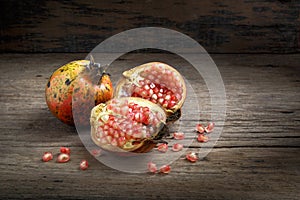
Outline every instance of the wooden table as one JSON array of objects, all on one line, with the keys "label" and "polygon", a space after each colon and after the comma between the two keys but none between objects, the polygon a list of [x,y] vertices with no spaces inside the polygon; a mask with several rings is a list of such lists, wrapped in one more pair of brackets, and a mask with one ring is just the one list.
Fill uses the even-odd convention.
[{"label": "wooden table", "polygon": [[[172,163],[172,171],[169,175],[137,173],[137,174],[120,172],[110,168],[97,161],[85,148],[81,142],[75,129],[60,122],[49,112],[44,99],[44,88],[51,73],[59,66],[72,60],[84,58],[86,54],[59,54],[0,54],[1,84],[0,146],[1,152],[0,158],[1,178],[0,199],[24,199],[29,198],[52,199],[109,199],[128,198],[139,199],[143,198],[166,199],[300,199],[300,72],[299,68],[300,58],[299,54],[274,55],[270,54],[229,54],[225,55],[213,54],[212,57],[216,63],[222,76],[226,90],[227,100],[227,115],[223,132],[216,145],[207,157],[193,164],[183,159],[179,159]],[[71,161],[65,164],[58,164],[53,161],[46,163],[41,161],[42,154],[46,151],[58,152],[60,146],[70,146],[72,153]],[[155,54],[144,56],[140,53],[128,55],[119,60],[121,64],[131,65],[135,59],[146,58],[164,58],[164,55]],[[89,170],[84,171],[79,170],[78,165],[81,159],[87,159],[90,164]],[[204,90],[195,90],[205,100],[210,98]],[[200,146],[195,140],[189,148],[196,151]],[[194,125],[199,122],[191,115],[190,126]],[[206,115],[199,120],[205,123],[211,119]],[[172,63],[182,62],[179,58],[173,58]],[[116,62],[116,66],[122,66]]]}]

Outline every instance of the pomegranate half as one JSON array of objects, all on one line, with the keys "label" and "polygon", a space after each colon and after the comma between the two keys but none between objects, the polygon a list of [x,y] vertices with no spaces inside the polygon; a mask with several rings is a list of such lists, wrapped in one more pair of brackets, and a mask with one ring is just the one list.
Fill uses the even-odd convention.
[{"label": "pomegranate half", "polygon": [[123,78],[121,79],[116,87],[115,96],[118,97],[139,97],[150,101],[161,106],[167,114],[168,121],[172,121],[177,120],[180,116],[180,110],[185,100],[186,96],[186,86],[183,78],[177,70],[170,66],[164,63],[158,62],[151,62],[136,67],[124,72],[123,73]]},{"label": "pomegranate half", "polygon": [[91,137],[95,144],[104,149],[114,152],[130,152],[141,153],[150,151],[164,135],[166,116],[164,110],[159,106],[147,100],[141,98],[129,97],[119,98],[113,99],[105,103],[102,103],[92,108],[90,121],[91,125]]}]

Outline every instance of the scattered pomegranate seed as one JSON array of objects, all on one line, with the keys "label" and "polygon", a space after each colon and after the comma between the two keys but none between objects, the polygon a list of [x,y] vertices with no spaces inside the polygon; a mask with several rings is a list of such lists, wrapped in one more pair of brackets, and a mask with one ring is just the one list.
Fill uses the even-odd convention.
[{"label": "scattered pomegranate seed", "polygon": [[215,124],[213,122],[209,122],[207,126],[205,128],[205,132],[208,133],[209,133],[213,131],[214,127]]},{"label": "scattered pomegranate seed", "polygon": [[148,165],[148,170],[152,173],[156,173],[157,172],[157,168],[156,164],[155,164],[151,162],[149,162]]},{"label": "scattered pomegranate seed", "polygon": [[179,140],[180,140],[184,139],[185,135],[183,132],[177,132],[173,133],[173,135],[174,139]]},{"label": "scattered pomegranate seed", "polygon": [[60,152],[66,154],[70,155],[70,148],[66,147],[60,147]]},{"label": "scattered pomegranate seed", "polygon": [[172,148],[173,151],[176,152],[181,151],[183,149],[183,145],[178,143],[175,143]]},{"label": "scattered pomegranate seed", "polygon": [[190,161],[191,162],[195,162],[199,159],[198,158],[195,152],[190,152],[186,154],[186,159]]},{"label": "scattered pomegranate seed", "polygon": [[92,155],[96,156],[96,157],[101,155],[101,149],[94,149],[91,151]]},{"label": "scattered pomegranate seed", "polygon": [[198,141],[199,142],[204,143],[208,142],[208,137],[203,134],[199,134],[197,139]]},{"label": "scattered pomegranate seed", "polygon": [[201,124],[197,124],[196,126],[196,130],[197,132],[202,134],[203,133],[205,132],[205,129],[203,125]]},{"label": "scattered pomegranate seed", "polygon": [[87,160],[82,160],[80,163],[80,169],[82,170],[86,170],[88,168],[88,164]]},{"label": "scattered pomegranate seed", "polygon": [[45,162],[47,162],[53,159],[53,156],[51,152],[45,152],[43,155],[42,160]]},{"label": "scattered pomegranate seed", "polygon": [[167,174],[171,171],[171,167],[168,165],[164,165],[160,168],[160,172],[166,174]]},{"label": "scattered pomegranate seed", "polygon": [[161,144],[160,145],[159,144],[157,148],[158,150],[159,151],[164,153],[167,152],[168,148],[168,145],[166,144]]},{"label": "scattered pomegranate seed", "polygon": [[58,163],[65,163],[69,161],[70,159],[70,155],[68,154],[62,153],[58,155],[57,160]]}]

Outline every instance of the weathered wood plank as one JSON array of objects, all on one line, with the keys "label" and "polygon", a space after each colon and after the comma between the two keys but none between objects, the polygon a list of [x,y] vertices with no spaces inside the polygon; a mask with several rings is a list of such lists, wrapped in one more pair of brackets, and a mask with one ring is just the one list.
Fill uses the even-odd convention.
[{"label": "weathered wood plank", "polygon": [[33,1],[1,1],[0,6],[2,10],[0,32],[1,41],[0,52],[89,52],[98,44],[105,39],[120,32],[133,28],[155,26],[173,29],[188,35],[200,43],[211,53],[256,53],[260,52],[273,53],[298,52],[300,47],[299,30],[299,18],[300,2],[296,0],[289,1],[269,0],[256,1],[252,0],[200,1],[169,0],[163,1],[156,0],[150,1],[107,1],[83,0],[69,1],[41,0]]},{"label": "weathered wood plank", "polygon": [[[105,166],[92,157],[83,146],[74,128],[64,125],[52,116],[48,110],[44,100],[44,88],[52,71],[61,65],[72,60],[85,58],[86,54],[0,54],[0,152],[0,176],[1,180],[0,199],[19,199],[30,198],[53,199],[97,199],[102,198],[117,199],[130,197],[134,199],[146,198],[183,199],[246,199],[299,199],[300,182],[299,178],[300,160],[299,153],[300,145],[300,73],[298,66],[300,59],[299,54],[279,55],[212,55],[221,73],[225,85],[227,97],[227,116],[223,132],[212,152],[204,159],[194,164],[189,163],[183,159],[179,159],[172,163],[172,172],[168,175],[128,174],[117,171]],[[185,76],[191,78],[191,84],[200,84],[195,90],[201,97],[201,112],[200,122],[206,122],[210,120],[210,103],[209,94],[202,78],[190,71],[189,64],[184,60],[172,54],[131,53],[123,56],[112,64],[110,72],[114,81],[118,80],[119,73],[124,68],[152,60],[160,60],[180,68]],[[71,146],[72,153],[71,162],[61,165],[54,162],[44,163],[40,160],[42,153],[46,151],[52,151],[56,154],[61,146]],[[184,121],[183,126],[187,133],[193,133],[193,128],[199,121],[199,116],[189,115],[189,119]],[[90,168],[85,172],[78,170],[78,165],[81,159],[87,159],[90,163]],[[199,151],[200,143],[193,142],[189,150]]]},{"label": "weathered wood plank", "polygon": [[[116,171],[101,164],[86,152],[84,147],[72,148],[72,157],[70,162],[65,164],[58,164],[54,162],[44,163],[40,162],[40,155],[45,151],[51,150],[56,153],[58,148],[31,148],[14,148],[9,151],[1,148],[2,155],[0,168],[2,181],[0,191],[0,197],[17,199],[34,198],[51,199],[55,198],[64,199],[93,199],[106,198],[113,199],[122,198],[139,199],[143,198],[160,199],[232,199],[299,199],[299,152],[299,148],[284,149],[270,148],[252,149],[214,149],[205,160],[192,164],[184,160],[178,160],[172,164],[172,173],[168,175],[128,174]],[[85,172],[78,170],[78,164],[82,158],[88,159],[91,167]],[[10,163],[9,168],[5,163]]]}]

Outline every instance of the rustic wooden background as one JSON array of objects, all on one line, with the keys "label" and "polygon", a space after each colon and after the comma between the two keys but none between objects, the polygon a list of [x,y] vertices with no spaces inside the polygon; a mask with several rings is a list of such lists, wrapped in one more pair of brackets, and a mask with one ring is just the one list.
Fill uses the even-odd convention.
[{"label": "rustic wooden background", "polygon": [[[30,1],[0,0],[0,110],[0,199],[139,199],[143,198],[162,199],[300,199],[300,54],[299,15],[300,1],[292,0],[219,0],[188,1],[180,0],[112,1],[80,0],[74,1],[36,0]],[[223,132],[212,152],[208,156],[193,165],[182,158],[171,164],[172,170],[169,175],[131,174],[117,171],[103,165],[90,155],[81,142],[75,129],[60,122],[49,112],[44,97],[44,88],[51,73],[60,66],[72,60],[81,59],[99,43],[110,36],[129,29],[149,26],[156,26],[174,29],[190,36],[204,46],[218,66],[224,82],[227,98],[227,115]],[[184,68],[188,65],[184,60],[170,54],[136,52],[125,55],[115,62],[110,71],[114,78],[118,78],[118,72],[139,62],[159,60]],[[69,146],[72,152],[71,162],[61,165],[54,162],[43,163],[40,158],[44,151],[51,151],[56,154],[61,146]],[[209,95],[202,79],[193,78],[201,85],[196,91],[204,105],[209,104]],[[90,168],[86,171],[78,170],[78,164],[82,158],[90,162]],[[185,121],[185,126],[191,127],[198,122],[198,118],[192,115],[189,121]],[[200,147],[199,143],[193,142],[189,149],[197,151]],[[201,122],[205,123],[210,120],[209,115],[201,115]],[[185,76],[194,76],[194,72],[188,71]]]},{"label": "rustic wooden background", "polygon": [[223,1],[217,0],[193,0],[189,1],[181,0],[132,0],[128,1],[120,0],[105,1],[89,0],[62,1],[56,0],[0,0],[1,19],[0,35],[1,39],[0,52],[89,52],[98,44],[105,39],[115,34],[132,28],[154,26],[164,27],[176,30],[188,35],[205,47],[208,52],[213,53],[293,53],[300,51],[299,16],[300,4],[299,0],[227,0]]}]

